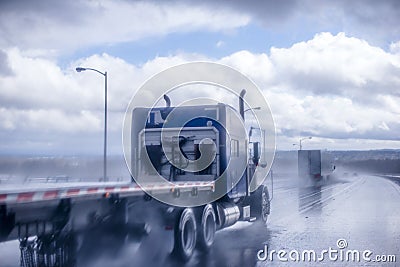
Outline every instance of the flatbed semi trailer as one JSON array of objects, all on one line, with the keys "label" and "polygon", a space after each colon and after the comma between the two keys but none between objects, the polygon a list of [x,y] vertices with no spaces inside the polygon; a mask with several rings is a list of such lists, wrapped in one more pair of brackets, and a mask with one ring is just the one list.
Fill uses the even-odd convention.
[{"label": "flatbed semi trailer", "polygon": [[[94,229],[120,237],[121,243],[127,236],[145,233],[149,210],[143,209],[141,202],[151,203],[151,208],[159,217],[165,229],[174,231],[174,254],[183,261],[188,260],[196,248],[204,251],[210,249],[213,243],[216,231],[230,226],[241,220],[251,221],[258,220],[266,224],[270,209],[270,201],[268,187],[262,184],[255,192],[250,192],[250,181],[255,178],[255,171],[259,164],[265,167],[265,163],[260,163],[259,144],[253,145],[253,156],[249,157],[250,144],[247,136],[239,135],[243,130],[235,124],[229,124],[236,115],[244,121],[243,89],[239,99],[239,114],[233,107],[223,104],[200,106],[171,108],[169,99],[166,95],[167,108],[138,108],[132,112],[131,145],[131,159],[130,164],[132,181],[124,182],[34,183],[0,186],[0,242],[16,239],[20,240],[21,258],[21,266],[75,266],[75,253],[78,246],[77,236]],[[175,112],[177,118],[185,119],[188,114],[196,119],[187,120],[185,126],[177,131],[173,121],[169,126],[166,119],[171,112]],[[205,163],[198,159],[207,151],[215,157],[201,169],[188,169],[190,159],[197,167]],[[139,117],[145,117],[146,124],[135,123]]]},{"label": "flatbed semi trailer", "polygon": [[[150,201],[151,197],[143,190],[159,195],[168,194],[175,198],[180,197],[191,197],[212,192],[214,188],[214,182],[184,182],[165,184],[149,184],[141,187],[134,183],[128,182],[110,182],[88,183],[80,182],[78,183],[37,184],[33,183],[14,185],[2,185],[0,192],[0,242],[18,239],[20,243],[23,266],[39,266],[74,266],[70,261],[74,259],[74,255],[69,255],[67,260],[53,260],[51,264],[44,264],[32,259],[39,257],[40,253],[49,256],[56,257],[55,251],[35,251],[34,249],[44,242],[49,242],[45,246],[50,247],[56,244],[68,243],[68,239],[72,235],[83,233],[92,227],[107,227],[107,229],[125,229],[125,234],[145,231],[145,220],[136,221],[128,215],[133,213],[131,206],[137,206],[138,203]],[[152,207],[161,213],[166,212],[168,206],[153,201]],[[166,217],[164,222],[167,229],[174,229],[174,221]],[[28,250],[33,255],[26,255]],[[139,218],[144,214],[136,214]]]},{"label": "flatbed semi trailer", "polygon": [[121,197],[132,197],[145,195],[145,191],[151,191],[155,193],[162,194],[176,193],[176,191],[184,192],[201,191],[212,191],[215,184],[214,182],[192,181],[187,182],[169,183],[158,183],[147,184],[140,186],[135,183],[129,182],[97,182],[55,183],[36,183],[14,184],[3,184],[0,189],[0,205],[14,205],[49,201],[67,199],[92,199],[107,198],[116,193]]}]

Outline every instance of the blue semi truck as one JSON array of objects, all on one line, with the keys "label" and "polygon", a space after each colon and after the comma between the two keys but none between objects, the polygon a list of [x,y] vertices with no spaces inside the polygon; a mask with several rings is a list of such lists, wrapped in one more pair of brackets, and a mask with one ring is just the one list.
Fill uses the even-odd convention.
[{"label": "blue semi truck", "polygon": [[77,236],[84,236],[86,231],[95,229],[117,235],[123,240],[129,235],[147,232],[146,220],[150,220],[149,211],[156,211],[166,231],[173,231],[174,239],[173,253],[182,260],[188,260],[196,249],[207,250],[212,246],[216,231],[230,226],[241,220],[248,221],[259,221],[265,225],[271,208],[268,187],[262,184],[255,192],[250,192],[250,182],[255,178],[255,171],[258,166],[266,167],[266,163],[259,159],[264,145],[260,142],[249,142],[249,137],[244,126],[244,102],[245,89],[239,96],[239,109],[222,103],[206,105],[172,107],[168,96],[164,96],[166,103],[165,107],[135,108],[132,113],[130,157],[128,161],[132,177],[131,181],[121,182],[104,182],[49,183],[9,185],[2,185],[0,189],[0,242],[15,239],[20,240],[21,257],[21,266],[74,266],[74,254],[76,250]]}]

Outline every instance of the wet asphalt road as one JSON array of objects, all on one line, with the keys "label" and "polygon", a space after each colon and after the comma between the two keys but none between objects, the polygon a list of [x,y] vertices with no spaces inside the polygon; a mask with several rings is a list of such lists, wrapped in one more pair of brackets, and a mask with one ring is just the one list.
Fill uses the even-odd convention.
[{"label": "wet asphalt road", "polygon": [[[151,234],[138,242],[128,242],[122,247],[112,250],[99,248],[96,257],[92,257],[81,266],[211,266],[215,267],[232,266],[339,266],[400,266],[400,186],[391,180],[380,177],[363,175],[335,178],[315,184],[299,180],[289,176],[276,175],[274,179],[274,192],[270,216],[267,227],[254,223],[242,222],[216,233],[216,239],[211,251],[207,254],[196,252],[188,263],[179,262],[169,255],[172,245],[172,233],[153,227]],[[18,266],[19,262],[18,242],[0,243],[0,266]],[[389,256],[394,255],[398,261],[389,263],[375,262],[376,256]],[[277,253],[272,253],[273,259],[265,258],[264,249],[268,249],[268,255],[274,250],[287,252],[280,257],[287,262],[279,260]],[[311,254],[311,263],[306,252],[305,261],[301,261],[304,250],[313,250],[316,254],[314,262]],[[372,251],[365,256],[372,261],[364,261],[362,253],[366,250]],[[356,250],[360,253],[360,261],[350,252]],[[332,254],[322,252],[330,249]]]},{"label": "wet asphalt road", "polygon": [[[228,266],[232,267],[241,266],[387,266],[400,266],[400,185],[381,177],[362,175],[357,176],[334,178],[314,185],[308,181],[298,181],[296,177],[274,177],[274,193],[270,215],[267,228],[261,225],[244,222],[239,223],[232,227],[218,232],[213,249],[208,255],[197,253],[190,262],[181,266]],[[273,260],[263,258],[264,254],[260,254],[261,261],[257,257],[257,252],[264,249],[266,244],[269,252],[283,250],[287,253],[282,259],[288,262],[280,261],[275,253]],[[378,255],[395,255],[397,262],[373,262]],[[316,254],[316,261],[308,261],[307,253],[305,256],[306,261],[301,261],[302,250],[314,250]],[[318,261],[323,250],[329,250],[330,246],[332,250],[331,261],[328,252],[323,255],[323,260]],[[294,250],[300,253],[298,262],[291,259],[297,259],[295,251],[291,258],[287,255]],[[356,251],[360,253],[360,261],[354,256],[347,251]],[[367,254],[366,261],[362,257],[362,253],[366,250],[370,250],[373,254]],[[345,239],[338,244],[341,246],[348,244],[340,250],[337,243],[339,239]],[[334,250],[339,251],[335,255]]]},{"label": "wet asphalt road", "polygon": [[[223,248],[224,256],[217,265],[209,264],[209,266],[313,266],[321,265],[326,266],[400,266],[400,186],[382,177],[360,176],[332,179],[318,185],[298,186],[302,183],[292,183],[292,179],[283,177],[275,179],[275,192],[267,229],[243,223],[238,225],[235,229],[222,231],[217,237],[216,246]],[[396,255],[397,263],[368,262],[363,260],[357,261],[346,261],[346,254],[348,250],[370,250],[374,253],[369,257],[372,261],[376,255]],[[294,249],[301,254],[305,250],[315,250],[318,262],[296,262],[287,255]],[[283,250],[289,253],[281,257],[288,262],[280,261],[275,253],[273,260],[268,259],[264,260],[264,254],[260,255],[262,260],[258,260],[257,252],[267,245],[269,252]],[[326,253],[322,262],[318,258],[323,250],[329,250],[329,247],[338,251],[338,258],[335,262],[335,254],[332,254],[332,261]],[[343,250],[343,262],[341,260],[337,243],[339,239],[344,239],[348,245]],[[292,258],[296,259],[296,252],[292,252]]]}]

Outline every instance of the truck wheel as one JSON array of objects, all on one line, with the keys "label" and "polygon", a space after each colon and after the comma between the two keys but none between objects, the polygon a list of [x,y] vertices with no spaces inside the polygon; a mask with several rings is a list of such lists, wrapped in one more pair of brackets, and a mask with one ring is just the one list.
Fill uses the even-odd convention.
[{"label": "truck wheel", "polygon": [[265,186],[264,185],[262,190],[261,197],[261,218],[260,218],[263,223],[266,224],[267,224],[268,214],[269,216],[270,210],[270,204],[268,188]]},{"label": "truck wheel", "polygon": [[189,260],[192,255],[196,245],[196,222],[195,217],[193,211],[189,208],[185,208],[179,217],[179,219],[175,228],[175,233],[174,254],[182,260],[186,261]]},{"label": "truck wheel", "polygon": [[209,249],[212,245],[214,241],[216,229],[216,218],[214,210],[211,204],[207,204],[202,211],[202,212],[200,216],[198,216],[200,224],[197,231],[197,244],[199,248],[203,251],[208,251]]},{"label": "truck wheel", "polygon": [[270,203],[268,189],[266,186],[261,185],[251,197],[251,209],[250,207],[252,217],[256,217],[258,222],[260,222],[266,225],[267,223],[268,216],[270,212]]}]

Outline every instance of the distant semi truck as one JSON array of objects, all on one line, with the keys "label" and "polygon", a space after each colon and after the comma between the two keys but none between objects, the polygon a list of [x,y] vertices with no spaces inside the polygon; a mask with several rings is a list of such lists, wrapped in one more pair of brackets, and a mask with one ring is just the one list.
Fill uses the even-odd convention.
[{"label": "distant semi truck", "polygon": [[298,173],[299,177],[304,178],[311,178],[318,179],[322,178],[321,165],[321,151],[319,150],[299,150],[298,153]]}]

